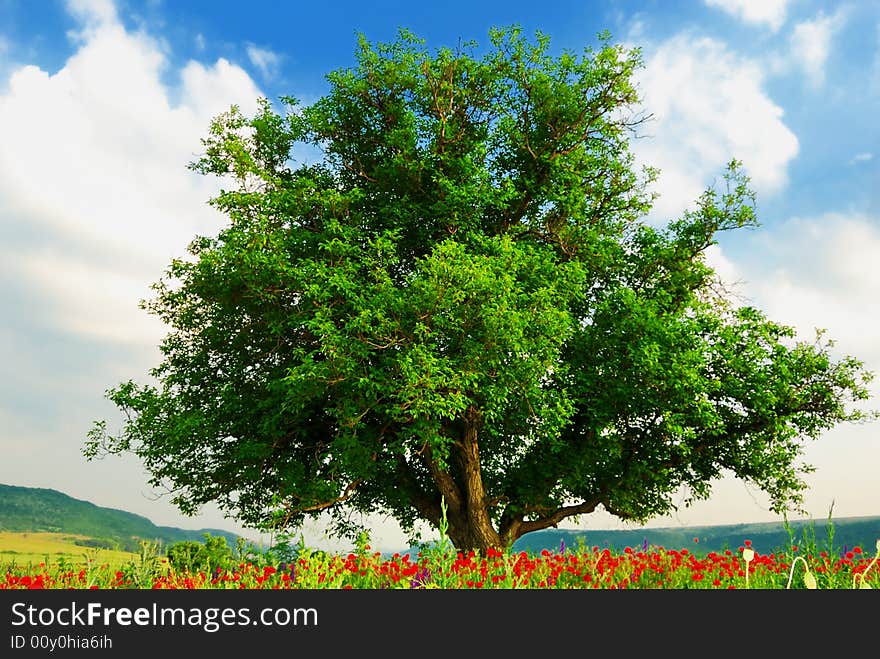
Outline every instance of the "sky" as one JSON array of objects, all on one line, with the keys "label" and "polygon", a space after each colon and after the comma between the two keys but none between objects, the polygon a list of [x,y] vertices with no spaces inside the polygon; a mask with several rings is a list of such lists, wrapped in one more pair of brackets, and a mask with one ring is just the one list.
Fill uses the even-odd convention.
[{"label": "sky", "polygon": [[[635,74],[643,108],[652,118],[632,147],[639,162],[659,168],[658,201],[645,221],[659,226],[692,207],[700,192],[717,181],[731,157],[742,161],[757,195],[759,228],[722,234],[710,254],[711,263],[742,299],[811,340],[819,328],[835,341],[835,356],[854,355],[880,376],[880,23],[880,1],[761,0],[488,2],[349,2],[324,3],[139,0],[0,0],[0,484],[57,489],[78,499],[143,515],[158,524],[190,528],[221,528],[266,541],[209,506],[194,517],[183,517],[162,493],[151,488],[143,467],[133,455],[87,462],[80,451],[94,419],[120,419],[104,391],[124,380],[146,381],[167,328],[138,307],[173,258],[182,257],[194,236],[216,234],[226,219],[207,205],[220,183],[190,171],[212,118],[235,104],[250,113],[261,96],[276,101],[285,94],[310,104],[328,91],[326,73],[353,65],[357,34],[374,42],[392,40],[400,27],[413,31],[433,49],[472,39],[485,45],[490,27],[511,25],[550,36],[553,53],[596,45],[598,32],[609,30],[613,41],[641,49],[645,65]],[[803,460],[815,466],[804,502],[810,518],[880,515],[880,423],[840,426],[805,444]],[[730,476],[716,482],[711,499],[650,522],[648,526],[688,526],[780,521],[761,492]],[[404,548],[405,537],[392,519],[370,519],[374,548]],[[562,526],[586,529],[634,528],[601,511]],[[333,549],[349,546],[326,536],[319,521],[303,528],[303,538],[314,547]],[[876,379],[870,407],[880,408]]]}]

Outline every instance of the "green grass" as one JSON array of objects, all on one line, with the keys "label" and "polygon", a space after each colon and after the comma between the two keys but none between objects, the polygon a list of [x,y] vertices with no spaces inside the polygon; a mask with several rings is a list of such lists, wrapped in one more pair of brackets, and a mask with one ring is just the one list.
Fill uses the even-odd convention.
[{"label": "green grass", "polygon": [[0,565],[14,563],[21,565],[34,565],[42,562],[53,563],[63,562],[74,565],[85,565],[88,561],[104,563],[117,567],[125,564],[137,557],[136,553],[104,548],[92,548],[79,543],[87,542],[91,539],[83,535],[43,532],[14,532],[0,531]]}]

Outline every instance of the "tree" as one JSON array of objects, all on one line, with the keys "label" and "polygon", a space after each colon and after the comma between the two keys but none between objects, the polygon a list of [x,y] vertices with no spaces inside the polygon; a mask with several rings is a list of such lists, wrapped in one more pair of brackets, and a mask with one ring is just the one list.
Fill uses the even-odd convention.
[{"label": "tree", "polygon": [[234,107],[214,120],[193,170],[231,183],[210,202],[230,219],[216,237],[198,237],[189,245],[190,258],[174,260],[144,307],[170,326],[152,385],[123,382],[106,394],[127,416],[121,431],[110,436],[105,421],[96,421],[84,449],[86,456],[132,451],[142,459],[155,485],[166,485],[185,514],[210,501],[254,528],[290,529],[326,511],[337,534],[352,537],[362,529],[354,513],[388,513],[412,534],[420,519],[438,527],[445,511],[450,539],[459,549],[503,548],[523,535],[602,508],[623,519],[642,521],[674,510],[673,494],[685,487],[688,503],[711,495],[711,482],[727,470],[767,491],[777,512],[801,505],[808,465],[797,464],[803,442],[840,422],[863,418],[854,402],[866,399],[869,374],[856,358],[832,359],[829,341],[797,342],[794,330],[771,321],[755,308],[733,304],[704,258],[719,232],[757,225],[753,196],[741,165],[733,159],[721,185],[709,188],[690,210],[661,229],[645,222],[654,172],[635,168],[628,142],[641,122],[632,76],[641,57],[601,36],[597,47],[553,56],[544,34],[530,40],[513,27],[490,32],[491,47],[481,55],[474,43],[432,51],[405,30],[393,43],[373,45],[361,37],[355,67],[329,74],[329,93],[308,107],[284,96],[282,113],[264,99],[252,118]]},{"label": "tree", "polygon": [[171,567],[179,571],[202,572],[211,573],[218,569],[227,569],[232,566],[233,558],[233,549],[227,545],[226,538],[222,536],[212,536],[208,533],[203,533],[204,542],[192,541],[182,541],[172,544],[165,553]]}]

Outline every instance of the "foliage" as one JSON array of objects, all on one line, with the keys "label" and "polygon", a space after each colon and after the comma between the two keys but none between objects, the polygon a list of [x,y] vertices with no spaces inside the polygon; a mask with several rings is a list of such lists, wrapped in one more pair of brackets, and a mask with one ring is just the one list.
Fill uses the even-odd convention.
[{"label": "foliage", "polygon": [[166,551],[167,560],[174,569],[181,571],[205,571],[210,572],[219,568],[229,568],[233,561],[233,549],[228,546],[224,537],[220,536],[214,537],[206,533],[204,537],[204,542],[184,541],[173,544]]},{"label": "foliage", "polygon": [[329,74],[330,93],[308,106],[286,97],[281,112],[264,99],[252,118],[233,108],[215,119],[194,170],[230,184],[211,203],[230,218],[218,235],[196,237],[188,259],[175,259],[145,307],[172,328],[160,347],[164,359],[151,373],[159,385],[120,384],[106,393],[126,416],[117,434],[97,420],[84,449],[87,456],[133,451],[186,514],[211,501],[250,526],[278,530],[297,528],[308,517],[330,512],[336,533],[354,538],[362,529],[353,514],[389,514],[412,534],[422,519],[437,528],[446,514],[449,540],[459,549],[505,548],[526,534],[602,507],[622,519],[642,521],[674,510],[673,493],[688,490],[686,504],[709,496],[713,480],[729,471],[769,493],[775,512],[801,505],[807,466],[799,463],[802,441],[863,414],[847,404],[866,399],[868,375],[856,358],[833,359],[823,335],[808,343],[750,306],[737,307],[727,298],[705,256],[719,232],[757,226],[753,194],[739,162],[732,160],[720,187],[707,189],[693,208],[661,229],[645,223],[654,171],[636,169],[628,141],[643,119],[632,111],[638,99],[632,79],[641,57],[601,36],[598,47],[552,55],[545,35],[528,40],[515,28],[491,31],[489,48],[481,54],[474,43],[432,52],[407,31],[391,44],[359,43],[355,67]]}]

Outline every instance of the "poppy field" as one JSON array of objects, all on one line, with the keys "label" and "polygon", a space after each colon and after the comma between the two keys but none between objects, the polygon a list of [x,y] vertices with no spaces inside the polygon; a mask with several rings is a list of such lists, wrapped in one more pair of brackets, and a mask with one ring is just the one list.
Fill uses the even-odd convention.
[{"label": "poppy field", "polygon": [[176,569],[144,543],[140,557],[122,566],[94,562],[87,553],[77,564],[66,561],[0,565],[0,589],[563,589],[880,589],[880,539],[871,553],[858,546],[829,553],[814,546],[802,548],[792,545],[782,552],[760,553],[747,538],[739,548],[701,554],[690,550],[648,546],[628,547],[618,551],[596,547],[559,548],[535,553],[490,550],[484,554],[458,552],[442,545],[414,553],[383,555],[364,543],[348,554],[328,554],[303,547],[288,561],[281,561],[271,552],[249,552],[245,560],[200,570]]}]

